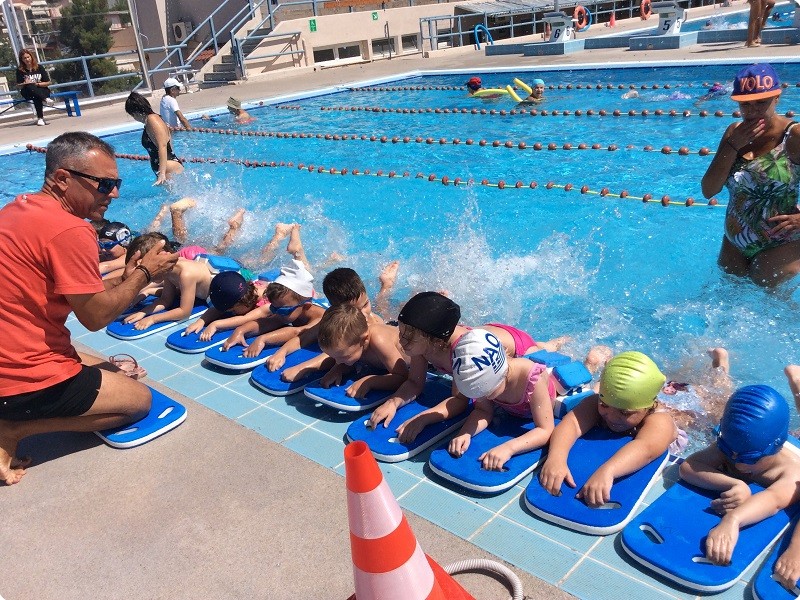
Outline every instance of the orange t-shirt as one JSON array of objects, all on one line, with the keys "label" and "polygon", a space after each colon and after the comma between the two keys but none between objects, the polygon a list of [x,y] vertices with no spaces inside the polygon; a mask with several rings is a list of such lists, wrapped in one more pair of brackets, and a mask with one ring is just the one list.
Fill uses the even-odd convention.
[{"label": "orange t-shirt", "polygon": [[64,295],[97,293],[105,290],[99,272],[97,240],[95,232],[86,221],[67,212],[55,198],[42,193],[32,193],[19,196],[0,210],[0,397],[37,391],[61,382],[77,374],[81,368],[78,354],[71,344],[70,333],[65,324],[71,308]]}]

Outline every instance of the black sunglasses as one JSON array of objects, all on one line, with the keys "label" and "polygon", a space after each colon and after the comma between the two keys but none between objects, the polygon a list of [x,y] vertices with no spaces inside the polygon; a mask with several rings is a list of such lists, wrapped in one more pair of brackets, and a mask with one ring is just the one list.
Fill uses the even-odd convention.
[{"label": "black sunglasses", "polygon": [[112,192],[115,187],[119,190],[122,184],[122,179],[104,178],[98,177],[80,172],[75,170],[65,168],[66,171],[74,175],[94,181],[98,183],[97,191],[102,194],[108,194]]}]

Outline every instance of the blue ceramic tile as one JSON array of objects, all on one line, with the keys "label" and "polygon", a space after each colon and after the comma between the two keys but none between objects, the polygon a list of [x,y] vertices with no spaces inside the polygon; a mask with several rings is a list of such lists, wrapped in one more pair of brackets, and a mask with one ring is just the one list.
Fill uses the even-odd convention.
[{"label": "blue ceramic tile", "polygon": [[507,519],[534,531],[549,539],[557,541],[566,546],[582,553],[586,552],[591,548],[598,538],[594,536],[567,529],[543,520],[532,514],[524,505],[524,489],[519,498],[519,501],[511,504],[502,510],[500,514]]},{"label": "blue ceramic tile", "polygon": [[193,368],[201,364],[204,356],[202,353],[198,354],[193,354],[181,353],[164,346],[159,354],[161,356],[166,360],[182,368]]},{"label": "blue ceramic tile", "polygon": [[645,598],[654,600],[675,598],[675,596],[662,590],[657,589],[646,582],[635,580],[621,573],[610,570],[597,563],[585,559],[566,579],[560,587],[566,591],[580,598],[590,598],[594,600],[617,600],[621,598]]},{"label": "blue ceramic tile", "polygon": [[196,364],[188,368],[193,373],[195,373],[199,376],[220,385],[227,385],[241,378],[247,378],[249,374],[238,372],[234,372],[218,368],[213,365],[208,364],[204,365]]},{"label": "blue ceramic tile", "polygon": [[194,373],[185,370],[164,379],[163,383],[190,398],[196,398],[213,390],[220,386]]},{"label": "blue ceramic tile", "polygon": [[631,559],[623,549],[619,540],[620,534],[604,537],[599,544],[592,549],[588,556],[592,560],[613,570],[625,573],[634,579],[645,582],[655,588],[678,598],[694,598],[695,594],[690,593],[672,582],[655,574]]},{"label": "blue ceramic tile", "polygon": [[466,539],[491,518],[493,514],[472,501],[433,484],[424,479],[419,485],[402,498],[401,505],[411,511]]},{"label": "blue ceramic tile", "polygon": [[155,355],[152,355],[138,360],[139,364],[146,369],[148,373],[148,377],[157,381],[162,381],[168,377],[176,375],[177,367],[159,356]]},{"label": "blue ceramic tile", "polygon": [[82,343],[96,350],[102,354],[112,354],[109,349],[117,345],[120,341],[106,334],[104,331],[92,332],[85,331],[85,332],[79,334],[73,333],[73,338]]},{"label": "blue ceramic tile", "polygon": [[395,465],[381,462],[380,466],[385,478],[396,498],[398,498],[406,494],[415,486],[421,483],[421,479],[399,468]]},{"label": "blue ceramic tile", "polygon": [[314,403],[310,401],[301,393],[278,397],[269,404],[271,408],[289,417],[294,418],[308,425],[315,423],[321,418],[330,413],[329,407],[323,406],[319,407]]},{"label": "blue ceramic tile", "polygon": [[356,413],[339,411],[335,409],[328,407],[329,412],[321,415],[318,421],[313,424],[314,429],[318,430],[338,439],[344,440],[346,432],[351,423],[358,418],[362,418],[362,414]]},{"label": "blue ceramic tile", "polygon": [[262,406],[238,419],[238,422],[274,441],[278,442],[282,442],[289,437],[298,433],[305,428],[305,425],[296,420],[287,417],[267,407]]},{"label": "blue ceramic tile", "polygon": [[263,404],[269,404],[276,398],[270,395],[253,385],[250,380],[250,371],[244,373],[244,377],[236,379],[226,384],[226,387],[235,391],[251,399],[256,402]]},{"label": "blue ceramic tile", "polygon": [[260,406],[241,395],[229,390],[222,388],[216,388],[216,389],[197,398],[196,401],[227,417],[235,420],[252,411]]},{"label": "blue ceramic tile", "polygon": [[141,339],[133,340],[130,343],[134,345],[141,350],[143,350],[153,354],[157,354],[164,351],[166,349],[165,344],[165,336],[158,334],[154,334]]},{"label": "blue ceramic tile", "polygon": [[478,546],[496,555],[514,565],[554,585],[558,583],[581,558],[580,554],[514,523],[502,518],[495,518],[470,540]]},{"label": "blue ceramic tile", "polygon": [[307,428],[284,442],[286,447],[320,464],[329,468],[333,468],[343,460],[344,443],[320,432]]}]

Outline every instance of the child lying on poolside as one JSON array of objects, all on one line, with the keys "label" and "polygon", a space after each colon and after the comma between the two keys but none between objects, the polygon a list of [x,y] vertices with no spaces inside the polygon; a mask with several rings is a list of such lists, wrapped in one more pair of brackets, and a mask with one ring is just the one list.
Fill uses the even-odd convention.
[{"label": "child lying on poolside", "polygon": [[318,324],[318,343],[324,354],[319,357],[298,365],[294,377],[301,378],[314,371],[329,369],[319,382],[324,387],[340,385],[345,376],[349,374],[357,361],[388,372],[380,375],[375,374],[362,377],[349,386],[345,393],[348,397],[363,398],[372,390],[396,390],[408,376],[407,359],[400,347],[397,327],[370,320],[354,305],[345,303],[328,308]]},{"label": "child lying on poolside", "polygon": [[[564,417],[556,427],[551,437],[547,458],[539,474],[541,485],[553,495],[560,495],[563,482],[574,489],[575,483],[567,463],[568,455],[576,440],[598,425],[632,438],[591,476],[576,496],[592,507],[602,506],[610,500],[610,492],[617,479],[641,469],[669,448],[678,453],[687,442],[686,434],[678,429],[669,411],[661,406],[656,398],[667,379],[650,358],[639,352],[623,352],[607,362],[600,379],[599,392],[586,398]],[[598,361],[596,357],[611,349],[602,347],[591,350],[586,362]]]},{"label": "child lying on poolside", "polygon": [[[795,453],[783,446],[788,436],[789,410],[786,401],[777,391],[767,385],[752,385],[741,388],[732,394],[725,407],[716,441],[713,445],[691,455],[680,466],[680,476],[687,482],[702,488],[719,491],[719,497],[711,502],[711,508],[723,516],[720,523],[709,531],[705,545],[706,556],[713,564],[724,565],[729,563],[737,543],[740,529],[769,517],[800,499],[800,460]],[[788,563],[797,561],[799,534],[795,530],[790,546],[776,564],[776,572],[781,571],[785,580],[793,576]],[[751,493],[748,482],[756,483],[766,489],[755,494]]]},{"label": "child lying on poolside", "polygon": [[[208,297],[210,285],[213,275],[207,263],[191,260],[179,257],[175,267],[163,278],[163,288],[159,298],[141,310],[132,313],[124,318],[124,323],[133,323],[136,330],[144,330],[156,323],[183,320],[190,316],[197,299],[205,301]],[[134,239],[128,247],[126,263],[130,261],[136,253],[143,256],[158,243],[162,241],[166,244],[165,248],[171,247],[166,237],[162,234],[153,232],[142,235]]]}]

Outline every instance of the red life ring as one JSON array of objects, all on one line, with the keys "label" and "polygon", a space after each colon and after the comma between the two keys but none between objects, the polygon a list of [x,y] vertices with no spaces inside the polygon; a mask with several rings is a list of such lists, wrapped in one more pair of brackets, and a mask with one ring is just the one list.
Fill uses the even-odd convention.
[{"label": "red life ring", "polygon": [[[576,30],[583,30],[590,24],[588,10],[584,7],[580,5],[577,5],[574,10],[573,14],[573,18],[576,22]],[[645,0],[649,2],[651,0]]]},{"label": "red life ring", "polygon": [[647,20],[651,16],[652,12],[651,4],[651,0],[642,0],[640,6],[640,16],[642,20]]}]

